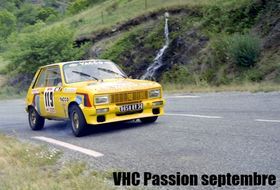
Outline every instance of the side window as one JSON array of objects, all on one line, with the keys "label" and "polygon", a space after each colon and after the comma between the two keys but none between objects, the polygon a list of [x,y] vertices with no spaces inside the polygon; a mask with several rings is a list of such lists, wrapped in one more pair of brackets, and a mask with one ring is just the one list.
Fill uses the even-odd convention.
[{"label": "side window", "polygon": [[46,85],[47,87],[60,86],[62,85],[61,75],[59,67],[55,66],[57,67],[52,67],[48,68],[47,73],[47,83]]},{"label": "side window", "polygon": [[34,87],[36,88],[45,87],[46,85],[46,69],[42,69],[42,70],[39,75],[38,78],[38,79]]}]

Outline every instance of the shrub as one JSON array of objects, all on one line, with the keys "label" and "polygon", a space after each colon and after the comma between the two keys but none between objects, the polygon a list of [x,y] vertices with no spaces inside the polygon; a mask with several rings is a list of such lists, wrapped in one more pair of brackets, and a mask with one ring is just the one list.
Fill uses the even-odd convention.
[{"label": "shrub", "polygon": [[179,65],[175,65],[172,69],[167,72],[164,73],[162,79],[161,83],[170,83],[172,80],[172,83],[179,84],[190,84],[194,83],[194,80],[190,74],[186,67]]},{"label": "shrub", "polygon": [[100,57],[103,59],[109,59],[114,61],[118,63],[118,62],[122,61],[120,59],[122,55],[123,54],[132,50],[134,46],[133,46],[136,38],[137,36],[135,32],[131,32],[131,33],[126,34],[120,39],[116,42],[114,44],[111,48],[102,53],[102,54]]},{"label": "shrub", "polygon": [[89,2],[86,0],[75,0],[74,2],[69,5],[67,9],[70,14],[75,14],[88,7],[89,6]]},{"label": "shrub", "polygon": [[75,48],[73,42],[73,32],[69,29],[63,26],[59,26],[46,30],[37,30],[33,32],[24,34],[17,35],[13,35],[9,40],[8,54],[6,56],[7,59],[10,60],[10,64],[8,66],[9,71],[13,71],[19,73],[29,73],[33,74],[39,66],[41,66],[57,62],[74,60],[81,59],[84,53],[84,48]]},{"label": "shrub", "polygon": [[231,36],[221,37],[216,40],[212,43],[212,48],[215,61],[216,64],[233,63],[237,65],[237,66],[248,67],[254,66],[258,59],[260,55],[261,46],[260,45],[260,41],[257,37],[247,34],[245,35],[235,34]]},{"label": "shrub", "polygon": [[[229,47],[231,42],[230,41],[228,36],[221,36],[211,42],[211,49],[213,57],[212,65],[218,65],[226,63],[229,61],[229,56],[230,58],[229,51]],[[208,55],[206,56],[212,56],[210,55],[212,54]]]},{"label": "shrub", "polygon": [[230,40],[229,48],[228,51],[230,56],[234,63],[240,66],[247,67],[249,67],[254,66],[258,59],[260,55],[261,46],[260,45],[260,40],[256,37],[254,37],[250,35],[233,35]]},{"label": "shrub", "polygon": [[44,8],[40,8],[37,16],[37,19],[44,21],[46,21],[50,16],[54,16],[57,17],[58,13],[55,9],[48,7],[42,7]]}]

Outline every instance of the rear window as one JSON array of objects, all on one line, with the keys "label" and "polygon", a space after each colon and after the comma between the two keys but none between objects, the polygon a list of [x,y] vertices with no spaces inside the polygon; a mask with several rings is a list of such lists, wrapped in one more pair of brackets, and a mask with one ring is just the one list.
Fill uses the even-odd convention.
[{"label": "rear window", "polygon": [[46,69],[42,69],[38,77],[38,79],[35,85],[35,88],[45,87],[46,83]]},{"label": "rear window", "polygon": [[58,66],[54,66],[56,67],[43,68],[40,73],[37,81],[34,87],[37,88],[44,87],[48,87],[61,86],[62,84],[61,74],[60,70]]}]

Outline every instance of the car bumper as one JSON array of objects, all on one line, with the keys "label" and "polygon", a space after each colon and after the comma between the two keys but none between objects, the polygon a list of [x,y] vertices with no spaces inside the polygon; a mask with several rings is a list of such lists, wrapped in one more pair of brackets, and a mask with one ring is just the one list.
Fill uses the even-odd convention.
[{"label": "car bumper", "polygon": [[[123,121],[132,120],[142,118],[157,116],[160,116],[164,114],[164,110],[165,100],[163,99],[152,99],[154,100],[149,100],[141,101],[142,104],[143,102],[143,110],[137,112],[127,113],[122,113],[119,111],[121,105],[117,105],[113,104],[107,105],[97,106],[94,108],[90,108],[81,106],[81,108],[84,114],[87,123],[93,125],[109,123]],[[108,107],[108,111],[105,113],[97,113],[97,111],[95,110],[102,109],[107,109]],[[154,105],[157,104],[159,105]]]}]

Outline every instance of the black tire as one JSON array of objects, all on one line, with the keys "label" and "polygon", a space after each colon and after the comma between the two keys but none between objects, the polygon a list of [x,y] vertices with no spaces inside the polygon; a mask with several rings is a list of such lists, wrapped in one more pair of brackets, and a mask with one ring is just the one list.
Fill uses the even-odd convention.
[{"label": "black tire", "polygon": [[73,134],[77,137],[80,137],[86,134],[87,124],[83,114],[81,110],[77,105],[74,105],[70,107],[70,114],[71,126]]},{"label": "black tire", "polygon": [[40,130],[44,127],[45,119],[39,115],[35,108],[34,107],[30,107],[28,110],[28,117],[30,128],[33,130]]},{"label": "black tire", "polygon": [[158,117],[159,116],[154,116],[154,117],[140,118],[141,122],[144,123],[152,123],[156,121]]}]

